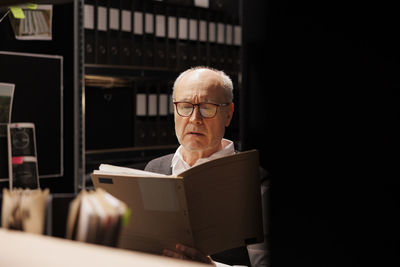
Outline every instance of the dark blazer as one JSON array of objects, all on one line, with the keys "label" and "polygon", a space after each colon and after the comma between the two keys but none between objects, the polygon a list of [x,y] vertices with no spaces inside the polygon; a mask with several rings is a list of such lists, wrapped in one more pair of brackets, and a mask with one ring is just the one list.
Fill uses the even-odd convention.
[{"label": "dark blazer", "polygon": [[[211,256],[213,260],[219,262],[231,265],[242,265],[251,266],[249,255],[246,246],[236,248],[225,251],[212,255]],[[172,169],[171,165],[174,154],[169,154],[152,160],[146,165],[145,170],[168,175],[172,175]],[[262,180],[262,184],[265,180],[266,174],[265,170],[261,169],[260,168]]]},{"label": "dark blazer", "polygon": [[169,175],[173,174],[172,173],[172,169],[171,165],[174,154],[169,154],[152,160],[146,165],[145,170],[148,171],[159,173]]}]

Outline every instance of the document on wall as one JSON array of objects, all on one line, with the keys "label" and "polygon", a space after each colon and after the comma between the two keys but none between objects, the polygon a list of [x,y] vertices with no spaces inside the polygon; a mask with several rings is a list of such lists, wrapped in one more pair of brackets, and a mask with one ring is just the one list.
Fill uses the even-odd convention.
[{"label": "document on wall", "polygon": [[13,99],[15,84],[8,83],[4,83],[0,82],[0,124],[3,123],[10,123],[11,121],[11,115]]},{"label": "document on wall", "polygon": [[10,16],[10,20],[16,39],[21,40],[52,40],[52,27],[53,5],[33,5],[33,7],[28,5],[23,5],[22,8],[25,18],[15,18],[14,16]]},{"label": "document on wall", "polygon": [[127,204],[131,210],[133,219],[122,232],[119,247],[157,254],[161,254],[164,248],[173,249],[178,242],[200,249],[204,254],[213,254],[229,249],[253,243],[258,243],[263,240],[259,164],[257,149],[220,158],[198,165],[176,176],[166,175],[127,168],[107,165],[100,165],[99,170],[95,170],[91,176],[95,188],[101,188]]},{"label": "document on wall", "polygon": [[15,84],[10,83],[6,83],[0,82],[0,182],[9,181],[9,174],[8,167],[9,163],[8,152],[7,125],[11,122],[11,116],[13,99]]}]

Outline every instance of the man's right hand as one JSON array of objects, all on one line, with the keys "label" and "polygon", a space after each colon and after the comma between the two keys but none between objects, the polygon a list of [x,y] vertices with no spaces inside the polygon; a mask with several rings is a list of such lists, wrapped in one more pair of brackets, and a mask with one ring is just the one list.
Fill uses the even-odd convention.
[{"label": "man's right hand", "polygon": [[210,256],[205,256],[202,252],[195,248],[190,247],[182,244],[177,244],[176,247],[176,251],[171,250],[166,248],[163,252],[164,257],[165,256],[187,260],[195,261],[204,263],[212,265],[215,265]]}]

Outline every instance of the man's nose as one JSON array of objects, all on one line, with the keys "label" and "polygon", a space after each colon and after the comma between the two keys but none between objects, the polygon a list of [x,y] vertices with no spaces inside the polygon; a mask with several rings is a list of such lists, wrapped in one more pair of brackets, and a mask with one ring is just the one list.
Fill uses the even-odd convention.
[{"label": "man's nose", "polygon": [[190,120],[195,120],[197,121],[202,119],[202,117],[200,113],[200,108],[197,104],[195,107],[194,105],[194,109],[190,117]]}]

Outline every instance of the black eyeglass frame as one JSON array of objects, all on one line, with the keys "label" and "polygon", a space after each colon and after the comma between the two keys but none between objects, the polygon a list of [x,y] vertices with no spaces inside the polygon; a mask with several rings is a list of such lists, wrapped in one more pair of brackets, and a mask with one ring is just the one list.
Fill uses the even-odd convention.
[{"label": "black eyeglass frame", "polygon": [[[213,118],[217,115],[218,111],[218,108],[228,106],[232,103],[226,103],[220,104],[208,102],[203,102],[196,104],[190,103],[192,102],[182,101],[174,101],[173,104],[175,105],[175,109],[178,115],[182,117],[189,117],[192,115],[196,105],[197,107],[198,105],[199,112],[202,117],[202,118],[209,119]],[[200,105],[202,105],[203,104],[209,104],[213,105],[217,107],[215,113],[212,117],[205,117],[201,112]],[[180,103],[192,104],[192,110],[189,115],[185,116],[180,114],[177,106]]]}]

